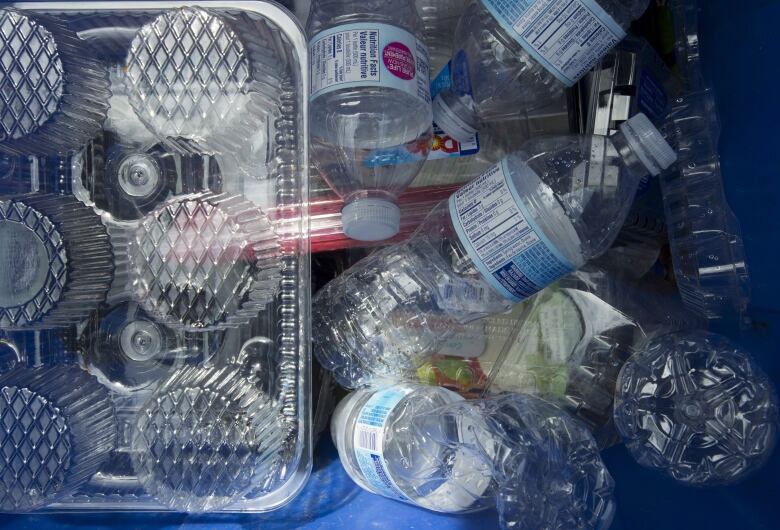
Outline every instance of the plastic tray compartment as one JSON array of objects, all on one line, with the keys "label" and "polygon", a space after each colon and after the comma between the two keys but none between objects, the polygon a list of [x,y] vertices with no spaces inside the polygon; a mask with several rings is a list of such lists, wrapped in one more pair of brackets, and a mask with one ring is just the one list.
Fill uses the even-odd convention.
[{"label": "plastic tray compartment", "polygon": [[311,468],[309,369],[310,279],[308,237],[307,55],[304,34],[288,12],[271,2],[209,2],[202,5],[159,2],[62,2],[5,4],[0,7],[0,392],[0,512],[92,510],[269,511],[284,505],[304,486]]}]

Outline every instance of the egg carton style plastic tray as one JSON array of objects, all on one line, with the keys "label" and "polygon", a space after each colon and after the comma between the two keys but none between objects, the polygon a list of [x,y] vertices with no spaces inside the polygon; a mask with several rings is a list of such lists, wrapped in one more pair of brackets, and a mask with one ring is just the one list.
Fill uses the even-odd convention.
[{"label": "egg carton style plastic tray", "polygon": [[177,2],[4,3],[0,8],[0,512],[91,510],[268,511],[284,505],[305,485],[311,466],[309,371],[310,274],[308,241],[307,114],[308,88],[306,42],[299,25],[286,10],[270,2],[209,2],[199,6]]}]

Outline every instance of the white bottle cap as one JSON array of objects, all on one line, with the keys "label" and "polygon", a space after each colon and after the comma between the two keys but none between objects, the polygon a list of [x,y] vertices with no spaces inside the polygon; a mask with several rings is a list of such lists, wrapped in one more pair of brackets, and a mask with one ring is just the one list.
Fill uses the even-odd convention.
[{"label": "white bottle cap", "polygon": [[630,146],[651,175],[656,176],[669,167],[677,161],[677,155],[673,148],[668,144],[661,133],[643,113],[639,113],[631,118],[619,127],[625,136]]},{"label": "white bottle cap", "polygon": [[363,241],[380,241],[395,236],[400,230],[400,208],[395,204],[387,200],[372,198],[359,199],[344,206],[342,210],[342,223],[344,233],[352,239]]},{"label": "white bottle cap", "polygon": [[470,140],[478,130],[468,124],[451,109],[439,94],[433,101],[433,122],[437,125],[449,136],[460,142],[465,142]]}]

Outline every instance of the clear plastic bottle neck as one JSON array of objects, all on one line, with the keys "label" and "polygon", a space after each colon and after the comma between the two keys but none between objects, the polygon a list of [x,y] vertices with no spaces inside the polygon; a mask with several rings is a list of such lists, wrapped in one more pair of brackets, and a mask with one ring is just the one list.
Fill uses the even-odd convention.
[{"label": "clear plastic bottle neck", "polygon": [[624,133],[621,130],[609,137],[628,170],[628,173],[637,184],[645,177],[652,173],[645,165],[630,144]]}]

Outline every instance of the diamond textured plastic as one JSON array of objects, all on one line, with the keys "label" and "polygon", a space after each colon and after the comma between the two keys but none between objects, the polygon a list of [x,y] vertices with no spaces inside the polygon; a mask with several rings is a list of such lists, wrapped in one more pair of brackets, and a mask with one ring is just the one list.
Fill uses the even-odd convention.
[{"label": "diamond textured plastic", "polygon": [[283,436],[280,417],[267,396],[231,367],[216,369],[192,367],[175,374],[158,389],[138,414],[133,445],[133,462],[142,484],[158,501],[178,510],[196,512],[217,509],[239,500],[253,487],[253,481],[271,472],[278,458]]},{"label": "diamond textured plastic", "polygon": [[277,290],[280,276],[279,249],[276,236],[266,216],[250,202],[240,197],[204,193],[177,198],[143,219],[131,242],[130,249],[135,294],[147,310],[173,323],[195,328],[207,328],[249,321]]}]

